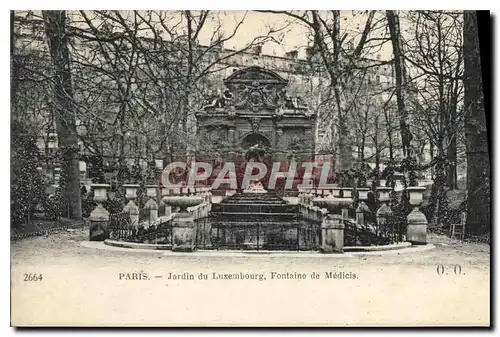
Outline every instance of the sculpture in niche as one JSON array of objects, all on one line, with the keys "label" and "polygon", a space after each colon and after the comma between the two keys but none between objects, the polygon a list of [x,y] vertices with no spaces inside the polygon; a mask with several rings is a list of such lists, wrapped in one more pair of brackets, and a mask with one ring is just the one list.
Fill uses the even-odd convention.
[{"label": "sculpture in niche", "polygon": [[203,110],[210,110],[220,108],[224,108],[228,111],[233,110],[232,107],[234,107],[233,100],[234,102],[234,96],[227,88],[222,94],[220,90],[217,91],[217,94],[212,94],[208,96],[203,107]]}]

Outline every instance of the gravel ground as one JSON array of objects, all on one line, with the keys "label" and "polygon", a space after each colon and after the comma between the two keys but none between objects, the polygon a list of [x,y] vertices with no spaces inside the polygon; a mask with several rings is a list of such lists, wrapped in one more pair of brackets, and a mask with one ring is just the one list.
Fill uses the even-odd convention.
[{"label": "gravel ground", "polygon": [[[108,266],[115,263],[122,264],[124,258],[134,263],[150,263],[158,257],[152,257],[150,252],[139,252],[105,251],[83,247],[79,243],[88,239],[88,229],[77,229],[46,236],[30,238],[11,243],[11,261],[14,266],[21,265],[33,265],[57,263],[62,264],[85,263],[96,265]],[[460,264],[464,267],[482,270],[489,272],[490,258],[490,246],[487,244],[462,242],[443,236],[431,234],[427,240],[436,246],[435,249],[415,254],[395,254],[367,255],[359,254],[350,259],[346,263],[358,266],[366,263],[372,265],[376,264],[385,265],[401,264],[402,266],[435,267],[439,264]],[[259,262],[263,259],[271,263],[275,260],[280,260],[276,262],[281,264],[283,257],[275,258],[271,255],[267,257],[259,256]],[[179,258],[185,261],[197,261],[204,262],[202,257],[190,257],[183,254]],[[301,263],[321,263],[323,259],[317,258],[313,261],[305,261],[301,258]],[[244,257],[239,254],[234,254],[241,259],[246,260],[253,257]],[[210,262],[216,263],[218,259],[212,256]],[[221,263],[227,264],[225,257]],[[325,260],[331,260],[328,256]],[[106,258],[102,259],[104,253]]]},{"label": "gravel ground", "polygon": [[[158,252],[118,251],[88,248],[80,244],[87,239],[87,229],[78,229],[43,237],[28,238],[11,243],[12,321],[13,325],[145,325],[150,326],[179,325],[361,325],[489,325],[490,245],[478,243],[463,243],[433,234],[429,235],[429,242],[435,244],[435,249],[412,253],[360,254],[338,258],[334,257],[295,258],[282,255],[259,255],[235,253],[233,257],[180,254],[176,256]],[[229,273],[262,274],[267,281],[243,280],[211,280],[213,272],[222,274]],[[41,273],[45,279],[35,283],[22,280],[29,273]],[[326,279],[327,272],[338,272],[351,275],[351,279]],[[171,273],[177,275],[193,275],[196,281],[167,279]],[[287,274],[307,274],[307,280],[272,277]],[[207,274],[209,280],[197,281],[199,273]],[[320,276],[316,280],[310,279],[313,272]],[[438,275],[439,266],[443,266],[442,275]]]}]

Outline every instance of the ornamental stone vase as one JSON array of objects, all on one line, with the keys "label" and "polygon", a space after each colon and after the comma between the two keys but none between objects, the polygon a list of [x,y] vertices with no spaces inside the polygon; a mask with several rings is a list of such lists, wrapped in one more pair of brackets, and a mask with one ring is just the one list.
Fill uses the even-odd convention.
[{"label": "ornamental stone vase", "polygon": [[322,208],[326,208],[327,209],[332,213],[337,213],[339,214],[343,208],[348,208],[352,205],[353,199],[351,198],[337,198],[331,195],[330,195],[326,197],[313,198],[313,204]]},{"label": "ornamental stone vase", "polygon": [[352,188],[341,188],[342,192],[342,197],[345,198],[352,198]]},{"label": "ornamental stone vase", "polygon": [[137,197],[137,190],[139,189],[140,185],[136,184],[124,184],[123,186],[125,189],[125,196],[126,200],[131,201],[135,200]]},{"label": "ornamental stone vase", "polygon": [[358,187],[360,188],[357,188],[358,194],[358,198],[361,202],[362,201],[368,200],[368,192],[371,190],[368,188],[362,187]]},{"label": "ornamental stone vase", "polygon": [[156,198],[157,194],[157,190],[158,186],[156,185],[147,185],[145,186],[146,190],[146,195],[150,198]]},{"label": "ornamental stone vase", "polygon": [[381,203],[388,202],[389,202],[390,198],[390,193],[392,189],[391,187],[381,186],[376,189],[378,193],[379,200]]}]

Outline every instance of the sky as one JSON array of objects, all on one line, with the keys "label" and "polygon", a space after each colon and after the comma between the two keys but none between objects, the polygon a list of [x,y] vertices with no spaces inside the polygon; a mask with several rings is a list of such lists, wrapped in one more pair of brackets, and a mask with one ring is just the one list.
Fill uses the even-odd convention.
[{"label": "sky", "polygon": [[[282,31],[283,35],[280,45],[272,42],[266,43],[263,47],[262,54],[282,56],[287,52],[298,49],[299,53],[299,57],[305,57],[305,48],[309,42],[308,31],[310,30],[302,24],[284,14],[265,13],[253,11],[226,11],[220,15],[227,35],[231,33],[238,22],[244,17],[243,22],[234,38],[227,42],[225,48],[238,49],[242,48],[256,36],[265,34],[269,31],[269,27],[276,29],[287,27]],[[367,16],[358,13],[358,10],[353,16],[353,11],[345,10],[341,12],[341,30],[349,32],[350,36],[359,34],[362,30],[366,21]],[[207,24],[207,29],[203,31],[200,37],[200,43],[205,44],[209,43],[212,30]],[[388,42],[380,52],[383,59],[389,58],[392,51]]]},{"label": "sky", "polygon": [[[262,53],[267,55],[284,56],[287,51],[298,50],[300,58],[305,58],[306,47],[310,43],[309,28],[303,23],[284,14],[267,13],[252,11],[212,11],[199,35],[199,43],[203,45],[209,45],[216,27],[220,24],[226,36],[231,35],[238,23],[242,22],[234,36],[225,43],[225,48],[238,50],[243,48],[256,37],[267,35],[270,29],[279,30],[279,32],[272,34],[280,43],[268,42],[263,45]],[[348,32],[349,36],[360,35],[366,21],[367,15],[358,11],[342,10],[341,15],[341,32]],[[182,19],[179,12],[171,11],[161,13],[169,18],[168,25],[173,26]],[[380,52],[382,59],[389,59],[392,52],[391,43],[386,43]],[[77,21],[81,19],[78,12],[71,11],[70,15]],[[122,16],[132,18],[132,11],[121,11]],[[383,16],[385,12],[379,12],[375,20]],[[94,25],[99,26],[98,20],[94,20]],[[185,27],[185,21],[178,27]],[[139,12],[146,14],[143,10]]]}]

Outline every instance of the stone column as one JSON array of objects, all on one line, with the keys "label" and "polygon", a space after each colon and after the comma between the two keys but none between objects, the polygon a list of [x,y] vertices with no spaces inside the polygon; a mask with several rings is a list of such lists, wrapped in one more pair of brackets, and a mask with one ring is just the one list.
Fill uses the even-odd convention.
[{"label": "stone column", "polygon": [[139,221],[139,210],[138,206],[134,203],[134,201],[137,197],[137,190],[140,186],[137,184],[127,184],[122,186],[126,189],[126,193],[125,197],[128,201],[127,205],[123,208],[123,212],[127,212],[130,214],[131,224],[132,225],[136,227],[138,227]]},{"label": "stone column", "polygon": [[107,190],[110,186],[107,184],[94,184],[90,186],[94,189],[94,200],[98,203],[95,209],[91,213],[89,217],[89,241],[103,241],[109,237],[109,232],[108,227],[110,218],[109,213],[101,204],[107,200]]},{"label": "stone column", "polygon": [[344,242],[344,230],[345,226],[340,215],[336,214],[327,214],[323,219],[321,226],[322,234],[322,245],[321,249],[323,253],[335,253],[333,252],[341,253],[343,252]]}]

